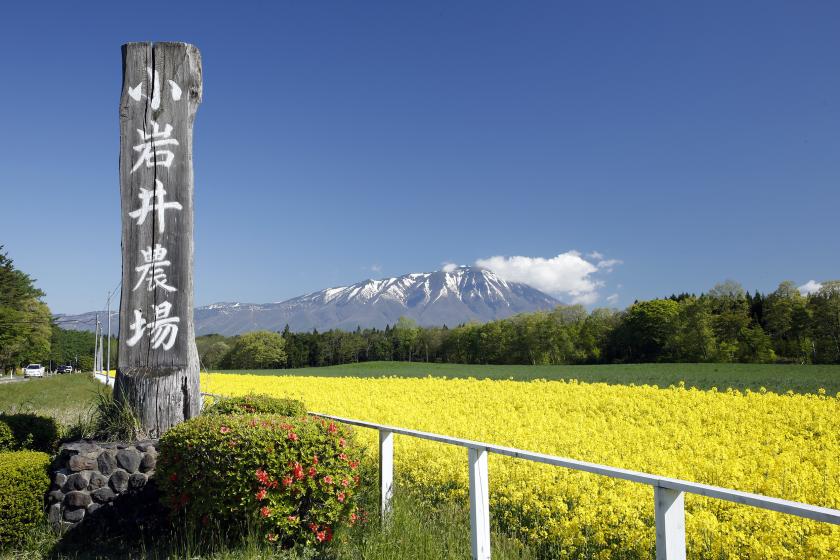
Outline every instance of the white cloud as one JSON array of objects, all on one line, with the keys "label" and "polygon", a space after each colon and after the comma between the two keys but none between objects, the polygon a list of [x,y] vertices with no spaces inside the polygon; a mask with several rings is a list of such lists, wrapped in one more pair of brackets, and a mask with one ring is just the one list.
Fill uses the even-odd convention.
[{"label": "white cloud", "polygon": [[370,266],[370,269],[372,272],[379,273],[382,271],[382,266],[379,264],[374,264]]},{"label": "white cloud", "polygon": [[445,262],[442,267],[441,269],[442,271],[447,273],[452,272],[457,269],[459,265],[456,264],[451,262]]},{"label": "white cloud", "polygon": [[503,279],[524,283],[566,301],[588,305],[595,303],[600,297],[599,290],[605,283],[594,276],[601,272],[610,272],[614,266],[622,262],[617,260],[604,260],[603,255],[591,253],[588,260],[577,251],[569,251],[551,258],[516,256],[509,257],[495,256],[485,259],[478,259],[475,264],[480,267],[491,270]]},{"label": "white cloud", "polygon": [[802,295],[806,295],[817,292],[822,286],[821,283],[814,280],[810,280],[803,285],[798,287],[798,289]]},{"label": "white cloud", "polygon": [[613,293],[606,298],[606,302],[611,305],[615,305],[618,301],[619,297],[619,293]]}]

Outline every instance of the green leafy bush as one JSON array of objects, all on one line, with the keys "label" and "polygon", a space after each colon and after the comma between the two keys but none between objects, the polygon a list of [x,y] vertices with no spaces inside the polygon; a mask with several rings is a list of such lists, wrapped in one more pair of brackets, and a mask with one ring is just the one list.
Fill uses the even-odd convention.
[{"label": "green leafy bush", "polygon": [[276,415],[207,415],[185,422],[167,431],[160,442],[156,475],[165,505],[186,518],[188,525],[195,527],[209,526],[230,528],[233,538],[255,529],[269,541],[283,545],[314,544],[331,540],[334,527],[343,522],[354,522],[356,518],[354,499],[359,482],[360,451],[349,428],[314,417],[291,417]]},{"label": "green leafy bush", "polygon": [[244,396],[222,398],[204,411],[205,414],[273,414],[285,416],[303,416],[307,413],[303,402],[295,399],[278,398],[260,394],[249,394]]},{"label": "green leafy bush", "polygon": [[0,506],[0,547],[17,544],[44,518],[44,496],[49,489],[50,482],[47,470],[50,459],[45,453],[32,451],[0,452]]},{"label": "green leafy bush", "polygon": [[60,428],[57,422],[52,418],[29,413],[18,413],[16,414],[0,414],[0,421],[8,425],[14,436],[17,449],[28,449],[52,453],[59,438]]},{"label": "green leafy bush", "polygon": [[14,450],[17,446],[17,442],[11,429],[7,423],[0,421],[0,452]]}]

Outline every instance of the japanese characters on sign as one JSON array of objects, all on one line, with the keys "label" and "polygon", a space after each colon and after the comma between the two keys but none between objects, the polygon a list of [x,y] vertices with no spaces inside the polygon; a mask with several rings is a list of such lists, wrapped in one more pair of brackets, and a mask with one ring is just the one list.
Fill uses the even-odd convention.
[{"label": "japanese characters on sign", "polygon": [[[134,267],[134,280],[131,287],[132,292],[139,290],[154,291],[160,289],[159,296],[167,298],[178,292],[178,287],[172,284],[167,275],[171,262],[168,257],[165,215],[171,212],[180,212],[184,207],[155,174],[153,190],[141,187],[138,195],[140,207],[128,213],[134,227],[143,226],[147,221],[156,222],[154,245],[140,248],[141,259],[139,266]],[[153,316],[145,318],[142,310],[134,309],[127,345],[132,348],[148,335],[151,349],[169,350],[174,346],[178,336],[180,317],[172,315],[173,303],[165,299],[159,303],[156,296],[152,307]],[[176,159],[179,142],[173,135],[173,124],[150,120],[151,134],[138,128],[139,143],[131,147],[137,155],[130,172],[132,174],[141,168],[170,167]],[[150,84],[151,96],[143,91],[144,81],[128,89],[128,96],[137,102],[149,101],[153,110],[159,109],[161,101],[161,86],[158,71],[147,68]],[[173,103],[181,99],[182,89],[174,80],[168,80],[168,90]]]}]

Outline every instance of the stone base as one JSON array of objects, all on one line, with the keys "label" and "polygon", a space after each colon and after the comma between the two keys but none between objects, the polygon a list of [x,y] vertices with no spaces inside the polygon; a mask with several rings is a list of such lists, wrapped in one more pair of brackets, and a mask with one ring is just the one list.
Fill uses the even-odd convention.
[{"label": "stone base", "polygon": [[54,530],[63,533],[75,528],[84,522],[90,523],[95,520],[114,522],[114,516],[133,516],[139,510],[157,509],[157,493],[153,478],[157,455],[157,440],[146,440],[129,444],[82,441],[62,445],[51,472],[52,487],[47,497],[48,518]]}]

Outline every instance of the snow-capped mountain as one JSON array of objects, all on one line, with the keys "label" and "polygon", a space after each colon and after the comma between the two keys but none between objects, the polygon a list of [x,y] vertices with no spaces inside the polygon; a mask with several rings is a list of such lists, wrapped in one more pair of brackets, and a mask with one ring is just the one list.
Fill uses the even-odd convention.
[{"label": "snow-capped mountain", "polygon": [[554,308],[560,302],[548,295],[525,284],[505,281],[489,270],[472,267],[461,267],[453,270],[408,274],[400,277],[363,281],[350,286],[331,288],[276,303],[263,304],[217,303],[195,309],[196,333],[200,335],[214,333],[230,335],[256,330],[282,330],[287,323],[293,331],[324,330],[335,328],[348,330],[370,327],[384,328],[388,324],[393,325],[402,316],[410,317],[423,326],[444,325],[454,326],[469,321],[485,322],[523,312]]}]

